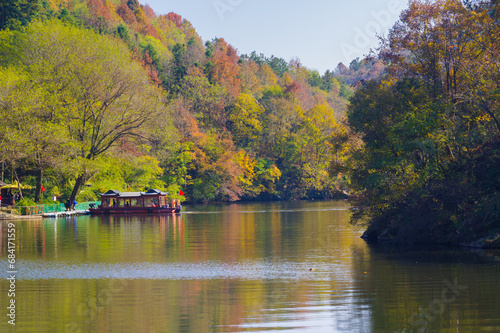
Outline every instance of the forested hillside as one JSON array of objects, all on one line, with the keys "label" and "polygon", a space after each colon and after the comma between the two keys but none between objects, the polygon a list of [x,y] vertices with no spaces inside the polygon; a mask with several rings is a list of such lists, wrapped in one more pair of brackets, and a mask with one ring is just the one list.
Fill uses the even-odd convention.
[{"label": "forested hillside", "polygon": [[330,198],[338,196],[346,189],[345,167],[346,155],[351,140],[344,122],[347,100],[353,93],[354,76],[378,76],[383,70],[380,62],[355,60],[348,69],[343,65],[322,75],[302,65],[299,60],[287,60],[255,53],[242,55],[222,38],[204,42],[189,21],[174,13],[160,14],[134,0],[9,0],[0,4],[0,125],[4,130],[0,135],[0,157],[6,179],[29,184],[37,188],[30,195],[38,202],[44,197],[55,195],[62,199],[95,200],[98,193],[111,189],[119,190],[157,188],[176,194],[181,188],[188,200],[201,202],[264,199]]}]

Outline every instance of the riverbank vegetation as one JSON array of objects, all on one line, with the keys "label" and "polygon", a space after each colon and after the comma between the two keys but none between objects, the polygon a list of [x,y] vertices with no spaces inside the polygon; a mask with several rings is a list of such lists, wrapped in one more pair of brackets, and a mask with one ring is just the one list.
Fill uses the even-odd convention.
[{"label": "riverbank vegetation", "polygon": [[36,190],[30,195],[39,203],[46,194],[83,201],[97,199],[97,194],[112,188],[117,190],[159,188],[175,195],[182,189],[190,202],[253,200],[336,198],[349,193],[353,208],[353,222],[367,224],[366,238],[401,242],[468,243],[486,236],[485,245],[498,245],[500,229],[500,9],[497,1],[413,0],[374,54],[321,74],[302,65],[298,59],[288,60],[256,53],[242,55],[222,38],[203,41],[189,21],[174,13],[160,15],[135,0],[50,0],[12,0],[0,6],[0,127],[0,160],[7,178],[32,185]]},{"label": "riverbank vegetation", "polygon": [[356,207],[354,218],[359,222],[368,221],[368,229],[364,237],[404,243],[412,242],[467,243],[489,235],[491,239],[482,241],[486,246],[499,246],[500,218],[500,38],[500,9],[495,1],[463,4],[458,1],[412,1],[409,8],[402,13],[400,21],[393,27],[377,55],[389,65],[382,80],[365,82],[354,94],[347,114],[351,129],[362,138],[363,146],[353,152],[349,165],[352,187],[357,193],[351,198]]}]

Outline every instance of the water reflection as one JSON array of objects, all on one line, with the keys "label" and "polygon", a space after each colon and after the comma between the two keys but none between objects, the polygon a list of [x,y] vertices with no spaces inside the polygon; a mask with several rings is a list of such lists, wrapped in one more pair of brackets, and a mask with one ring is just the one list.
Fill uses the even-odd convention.
[{"label": "water reflection", "polygon": [[[102,279],[106,278],[117,279],[157,279],[180,280],[207,279],[271,280],[310,280],[312,275],[315,281],[329,281],[334,273],[332,265],[316,265],[318,271],[311,273],[310,269],[311,263],[255,261],[241,261],[233,264],[216,261],[209,261],[194,263],[145,263],[111,264],[89,263],[76,264],[69,262],[37,260],[36,261],[20,260],[18,264],[19,271],[18,278],[22,280],[55,279]],[[338,266],[338,275],[343,274],[342,267]]]},{"label": "water reflection", "polygon": [[[368,245],[358,237],[363,231],[347,224],[346,204],[341,202],[284,202],[280,203],[254,203],[192,207],[181,215],[149,216],[103,216],[16,222],[18,270],[16,298],[19,305],[17,331],[30,332],[264,332],[274,331],[297,332],[441,332],[500,331],[499,252],[441,248],[394,249]],[[0,256],[7,259],[6,222],[0,222]],[[0,281],[0,304],[6,304],[6,280]],[[2,321],[0,331],[14,331]]]}]

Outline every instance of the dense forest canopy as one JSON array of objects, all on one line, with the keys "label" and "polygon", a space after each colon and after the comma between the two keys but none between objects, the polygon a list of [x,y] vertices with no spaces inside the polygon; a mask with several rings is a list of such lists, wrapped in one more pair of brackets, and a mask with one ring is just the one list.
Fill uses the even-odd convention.
[{"label": "dense forest canopy", "polygon": [[[353,151],[349,163],[351,187],[356,193],[352,199],[357,207],[355,218],[360,222],[368,222],[370,227],[365,237],[388,239],[394,241],[469,242],[491,233],[500,232],[500,33],[498,1],[481,1],[462,3],[455,0],[411,1],[409,8],[402,13],[400,21],[392,28],[378,55],[387,65],[386,75],[379,81],[365,81],[352,97],[347,115],[350,128],[363,140],[363,145]],[[498,236],[493,236],[492,243],[498,242]]]},{"label": "dense forest canopy", "polygon": [[345,124],[345,111],[356,80],[380,76],[383,71],[382,61],[356,59],[349,68],[343,65],[322,75],[302,65],[298,59],[287,61],[278,57],[259,54],[242,55],[222,38],[203,42],[189,21],[174,13],[159,15],[148,6],[135,1],[89,0],[9,0],[0,4],[0,125],[7,130],[0,133],[0,156],[3,174],[8,181],[16,180],[34,186],[36,190],[28,195],[38,202],[49,195],[63,199],[96,200],[99,193],[112,188],[141,190],[153,187],[169,191],[173,196],[182,189],[190,201],[220,201],[268,199],[333,198],[346,191],[347,181],[343,171],[351,138]]}]

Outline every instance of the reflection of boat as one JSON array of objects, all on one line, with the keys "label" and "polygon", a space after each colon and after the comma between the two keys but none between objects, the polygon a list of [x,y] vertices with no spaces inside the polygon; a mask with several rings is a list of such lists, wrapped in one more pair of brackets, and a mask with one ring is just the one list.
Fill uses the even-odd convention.
[{"label": "reflection of boat", "polygon": [[111,190],[101,195],[101,204],[97,207],[90,207],[89,210],[91,214],[152,214],[179,213],[183,209],[178,200],[172,200],[169,204],[167,197],[168,193],[162,192],[159,190],[150,190],[146,192],[120,192],[115,190]]}]

